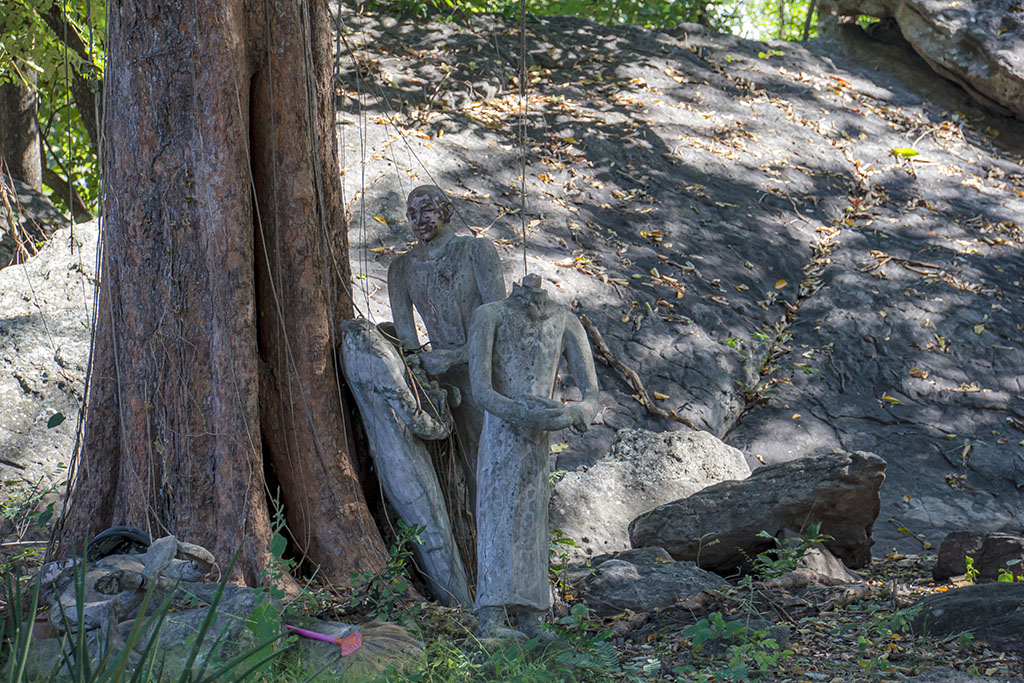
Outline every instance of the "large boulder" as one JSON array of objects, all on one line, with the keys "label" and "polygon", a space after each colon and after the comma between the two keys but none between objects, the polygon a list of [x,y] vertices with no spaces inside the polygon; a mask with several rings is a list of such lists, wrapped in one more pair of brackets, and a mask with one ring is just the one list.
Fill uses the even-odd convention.
[{"label": "large boulder", "polygon": [[980,579],[995,580],[1002,569],[1007,569],[1016,576],[1024,576],[1024,537],[1003,533],[984,533],[973,531],[958,531],[950,534],[945,538],[940,546],[937,560],[932,573],[935,581],[944,581],[952,577],[965,574],[967,569],[966,558],[971,557],[973,561],[973,567]]},{"label": "large boulder", "polygon": [[704,431],[675,431],[659,433],[633,429],[620,429],[606,456],[590,467],[582,467],[565,475],[555,486],[550,506],[549,524],[577,542],[581,551],[592,556],[630,548],[627,524],[638,515],[665,503],[687,496],[713,484],[728,480],[744,479],[751,473],[742,452]]},{"label": "large boulder", "polygon": [[875,454],[863,452],[836,452],[758,468],[747,480],[718,483],[686,498],[663,505],[638,517],[628,526],[633,547],[662,546],[677,560],[692,560],[708,571],[729,572],[742,565],[750,558],[775,546],[773,542],[758,535],[763,530],[780,537],[785,530],[800,531],[818,521],[821,533],[834,537],[824,545],[850,567],[864,567],[871,560],[872,527],[880,509],[879,489],[885,477],[886,462]]},{"label": "large boulder", "polygon": [[895,17],[904,36],[919,54],[939,73],[958,83],[979,100],[997,110],[1024,118],[1024,52],[1020,49],[1024,36],[1024,10],[1016,0],[904,0],[896,8]]},{"label": "large boulder", "polygon": [[[70,227],[57,231],[39,253],[25,263],[0,269],[0,444],[0,480],[9,485],[36,484],[41,478],[45,483],[57,483],[67,475],[63,470],[73,451],[78,411],[84,397],[84,382],[90,342],[90,314],[94,290],[93,272],[96,256],[97,222],[74,226],[73,241]],[[53,417],[58,414],[68,418],[61,422]]]},{"label": "large boulder", "polygon": [[593,571],[580,582],[579,587],[588,606],[601,616],[616,614],[629,610],[635,612],[647,612],[672,606],[677,600],[707,589],[714,589],[727,584],[723,578],[701,569],[691,562],[676,561],[663,549],[645,548],[597,557],[592,560]]},{"label": "large boulder", "polygon": [[1024,39],[1024,8],[1015,0],[823,0],[819,15],[820,31],[828,36],[838,17],[872,16],[881,19],[895,19],[901,33],[919,55],[939,74],[959,84],[981,103],[998,112],[1024,118],[1024,53],[1019,47]]},{"label": "large boulder", "polygon": [[943,638],[969,632],[995,649],[1005,651],[1024,652],[1024,583],[995,582],[968,586],[927,596],[914,604],[920,608],[912,623],[913,633]]}]

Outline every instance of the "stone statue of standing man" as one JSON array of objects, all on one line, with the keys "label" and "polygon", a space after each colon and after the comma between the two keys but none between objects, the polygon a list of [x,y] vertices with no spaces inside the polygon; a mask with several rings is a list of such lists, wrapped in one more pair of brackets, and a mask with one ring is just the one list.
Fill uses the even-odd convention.
[{"label": "stone statue of standing man", "polygon": [[414,189],[407,198],[407,215],[412,231],[419,243],[408,252],[397,256],[391,263],[388,273],[388,288],[394,323],[402,345],[407,351],[421,348],[412,311],[418,312],[426,328],[431,349],[419,356],[422,367],[442,382],[457,387],[462,400],[452,407],[471,503],[476,504],[476,455],[484,415],[474,396],[469,378],[467,345],[471,315],[482,304],[505,299],[506,291],[500,260],[493,244],[486,239],[455,235],[449,224],[454,211],[451,200],[437,186],[425,185]]},{"label": "stone statue of standing man", "polygon": [[[542,636],[541,627],[552,602],[548,576],[549,432],[570,427],[583,432],[599,410],[597,380],[587,336],[578,318],[568,309],[552,301],[541,287],[541,277],[530,273],[506,300],[480,306],[472,316],[469,339],[470,374],[475,399],[486,412],[478,456],[477,540],[477,588],[475,609],[480,622],[480,636]],[[566,405],[551,398],[559,363],[563,354],[583,400]]]}]

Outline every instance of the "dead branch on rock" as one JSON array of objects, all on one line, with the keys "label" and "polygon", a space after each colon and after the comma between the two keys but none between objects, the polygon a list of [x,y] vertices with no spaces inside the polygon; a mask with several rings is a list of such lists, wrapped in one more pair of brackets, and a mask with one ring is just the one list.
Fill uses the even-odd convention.
[{"label": "dead branch on rock", "polygon": [[655,406],[641,379],[637,373],[615,357],[603,339],[602,335],[591,320],[584,314],[579,314],[579,318],[585,329],[591,341],[594,358],[603,364],[620,372],[636,393],[639,402],[652,414],[659,418],[672,420],[685,425],[696,431],[700,431],[690,420],[675,413]]}]

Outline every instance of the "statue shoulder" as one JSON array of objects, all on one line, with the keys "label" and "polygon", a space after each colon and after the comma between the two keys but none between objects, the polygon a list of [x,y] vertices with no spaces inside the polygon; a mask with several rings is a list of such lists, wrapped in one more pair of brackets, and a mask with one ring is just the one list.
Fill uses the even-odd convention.
[{"label": "statue shoulder", "polygon": [[388,268],[388,276],[390,280],[393,276],[402,274],[405,270],[410,257],[408,252],[397,254],[392,260]]},{"label": "statue shoulder", "polygon": [[464,239],[471,250],[474,256],[482,255],[483,256],[497,258],[497,251],[493,242],[485,237],[477,237],[465,236],[461,238]]},{"label": "statue shoulder", "polygon": [[498,319],[501,314],[501,310],[504,306],[504,300],[496,301],[482,304],[474,309],[471,318],[471,325],[479,322]]}]

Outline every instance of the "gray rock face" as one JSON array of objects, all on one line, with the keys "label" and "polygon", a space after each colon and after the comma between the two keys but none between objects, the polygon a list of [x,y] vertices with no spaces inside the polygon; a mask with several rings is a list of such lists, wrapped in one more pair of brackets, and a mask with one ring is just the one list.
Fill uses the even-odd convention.
[{"label": "gray rock face", "polygon": [[819,15],[823,33],[829,34],[837,16],[855,17],[863,14],[881,19],[894,18],[903,36],[920,56],[939,74],[959,84],[984,105],[1001,113],[1024,117],[1024,52],[1019,48],[1024,37],[1024,10],[1015,0],[823,0]]},{"label": "gray rock face", "polygon": [[772,547],[771,541],[757,536],[763,529],[777,536],[786,529],[799,531],[816,522],[821,522],[820,532],[835,538],[824,545],[850,567],[863,567],[871,560],[872,528],[879,511],[879,489],[885,476],[885,461],[869,452],[827,454],[760,468],[744,481],[726,482],[709,487],[687,498],[663,505],[638,517],[629,526],[630,540],[635,547],[656,545],[663,547],[677,560],[690,560],[711,571],[728,572],[743,564],[746,559]]},{"label": "gray rock face", "polygon": [[581,554],[596,555],[630,548],[628,526],[637,516],[658,506],[690,495],[710,485],[729,480],[743,480],[751,474],[743,453],[706,432],[678,431],[655,433],[644,430],[620,429],[606,456],[592,465],[569,472],[556,483],[550,506],[549,525],[577,541]]},{"label": "gray rock face", "polygon": [[[588,606],[601,616],[616,614],[629,610],[636,612],[647,612],[672,606],[677,600],[706,589],[712,589],[725,585],[725,580],[721,577],[701,569],[691,562],[674,562],[664,549],[656,549],[662,557],[643,556],[635,550],[593,558],[593,571],[578,584]],[[656,550],[645,547],[644,551]]]},{"label": "gray rock face", "polygon": [[1024,118],[1024,52],[1021,47],[1024,36],[1024,11],[1015,0],[904,0],[896,8],[895,17],[904,36],[921,56],[939,73],[957,82],[979,100],[1001,112]]},{"label": "gray rock face", "polygon": [[[0,482],[59,482],[63,477],[62,468],[71,457],[79,407],[82,400],[90,337],[89,327],[94,285],[93,275],[96,251],[97,223],[75,225],[73,251],[70,229],[58,230],[37,256],[27,262],[0,269],[0,438]],[[58,412],[67,418],[60,424],[48,430],[47,421]]]},{"label": "gray rock face", "polygon": [[951,636],[970,631],[978,640],[987,642],[992,648],[1005,651],[1024,652],[1024,587],[1024,583],[994,583],[973,585],[928,596],[914,604],[922,608],[913,621],[912,626],[915,633],[941,637]]},{"label": "gray rock face", "polygon": [[935,581],[944,581],[954,576],[963,575],[966,571],[966,556],[973,558],[973,567],[979,574],[979,579],[996,580],[1001,569],[1005,568],[1016,576],[1024,576],[1024,537],[1003,533],[982,533],[970,531],[960,531],[948,535],[942,542],[932,574]]}]

